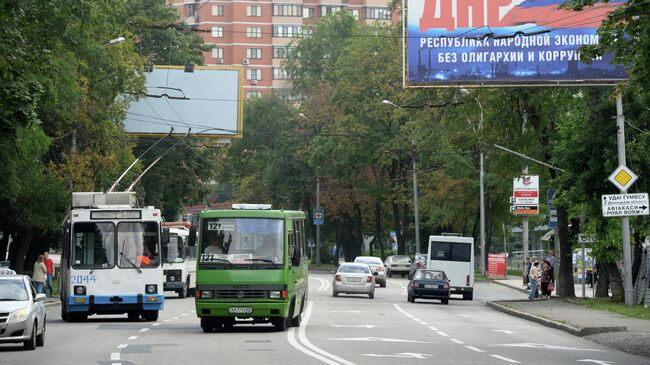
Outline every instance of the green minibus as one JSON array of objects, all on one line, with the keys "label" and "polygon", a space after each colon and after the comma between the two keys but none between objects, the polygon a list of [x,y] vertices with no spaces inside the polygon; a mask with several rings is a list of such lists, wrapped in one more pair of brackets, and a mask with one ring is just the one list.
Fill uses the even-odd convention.
[{"label": "green minibus", "polygon": [[301,211],[271,210],[270,205],[256,204],[234,204],[233,209],[205,211],[198,213],[198,223],[190,231],[190,244],[198,244],[198,255],[196,277],[195,306],[203,331],[208,333],[221,328],[228,329],[237,324],[271,323],[279,332],[290,326],[299,327],[308,297],[308,258],[306,254],[305,231],[305,213]]}]

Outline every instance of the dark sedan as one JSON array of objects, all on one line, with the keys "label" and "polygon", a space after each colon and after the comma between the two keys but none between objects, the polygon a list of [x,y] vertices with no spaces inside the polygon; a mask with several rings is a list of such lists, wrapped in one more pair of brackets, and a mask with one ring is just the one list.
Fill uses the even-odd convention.
[{"label": "dark sedan", "polygon": [[419,269],[414,274],[408,285],[408,301],[414,303],[416,298],[431,299],[436,299],[441,300],[442,304],[449,304],[450,289],[449,280],[444,271],[427,269]]}]

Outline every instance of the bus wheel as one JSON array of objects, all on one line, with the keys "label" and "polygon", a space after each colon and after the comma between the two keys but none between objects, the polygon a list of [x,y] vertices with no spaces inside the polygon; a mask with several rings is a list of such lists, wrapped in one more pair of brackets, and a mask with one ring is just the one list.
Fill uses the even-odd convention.
[{"label": "bus wheel", "polygon": [[300,312],[297,316],[292,318],[291,321],[291,326],[294,327],[300,327],[301,323],[301,314]]},{"label": "bus wheel", "polygon": [[127,318],[128,316],[129,321],[137,321],[140,317],[140,313],[138,312],[134,312],[132,311],[127,313]]},{"label": "bus wheel", "polygon": [[62,303],[61,308],[61,316],[62,320],[66,322],[70,322],[71,320],[71,319],[67,310],[64,303],[63,305]]},{"label": "bus wheel", "polygon": [[184,285],[184,287],[178,291],[178,294],[179,298],[183,298],[187,297],[188,291],[189,283],[186,282]]},{"label": "bus wheel", "polygon": [[204,333],[212,333],[215,327],[215,321],[213,318],[203,317],[202,316],[200,323],[201,323],[201,327]]},{"label": "bus wheel", "polygon": [[225,319],[222,321],[223,329],[226,330],[232,330],[232,329],[234,325],[234,319]]},{"label": "bus wheel", "polygon": [[157,321],[159,316],[159,311],[155,310],[150,310],[152,311],[144,311],[142,314],[143,319],[144,319],[147,321]]},{"label": "bus wheel", "polygon": [[285,331],[287,327],[287,318],[281,317],[277,317],[272,319],[272,323],[277,331]]}]

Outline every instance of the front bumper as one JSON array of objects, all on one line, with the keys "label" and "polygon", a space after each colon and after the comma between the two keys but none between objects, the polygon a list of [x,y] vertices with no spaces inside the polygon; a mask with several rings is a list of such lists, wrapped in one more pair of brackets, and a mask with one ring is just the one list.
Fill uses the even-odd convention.
[{"label": "front bumper", "polygon": [[22,342],[30,339],[32,331],[34,320],[32,316],[28,316],[25,320],[17,322],[9,323],[0,323],[0,343]]},{"label": "front bumper", "polygon": [[184,282],[180,282],[176,281],[172,282],[168,281],[163,283],[163,290],[165,291],[180,290],[184,288],[185,284]]},{"label": "front bumper", "polygon": [[[279,317],[287,317],[289,314],[289,303],[282,301],[273,302],[269,301],[265,302],[227,302],[204,299],[200,299],[195,301],[196,312],[198,317],[225,317],[232,318],[236,317],[243,318],[256,318]],[[229,308],[250,308],[253,310],[249,313],[243,314],[231,313]]]},{"label": "front bumper", "polygon": [[126,295],[104,295],[68,296],[66,299],[66,307],[68,312],[80,312],[104,314],[120,314],[132,311],[145,311],[160,310],[164,309],[164,294],[128,294]]}]

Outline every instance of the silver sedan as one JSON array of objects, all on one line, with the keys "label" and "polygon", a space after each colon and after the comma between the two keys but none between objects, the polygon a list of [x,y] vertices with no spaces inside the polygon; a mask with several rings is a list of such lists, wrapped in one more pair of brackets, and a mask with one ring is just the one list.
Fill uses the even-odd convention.
[{"label": "silver sedan", "polygon": [[46,325],[45,310],[43,302],[45,299],[45,294],[37,294],[33,286],[29,277],[22,275],[6,275],[0,275],[0,343],[22,343],[25,350],[34,350],[36,346],[43,346],[44,342]]},{"label": "silver sedan", "polygon": [[333,292],[333,296],[336,297],[341,293],[350,294],[366,294],[372,299],[374,298],[375,284],[375,280],[369,265],[360,263],[343,263],[338,268],[334,275],[332,284]]}]

